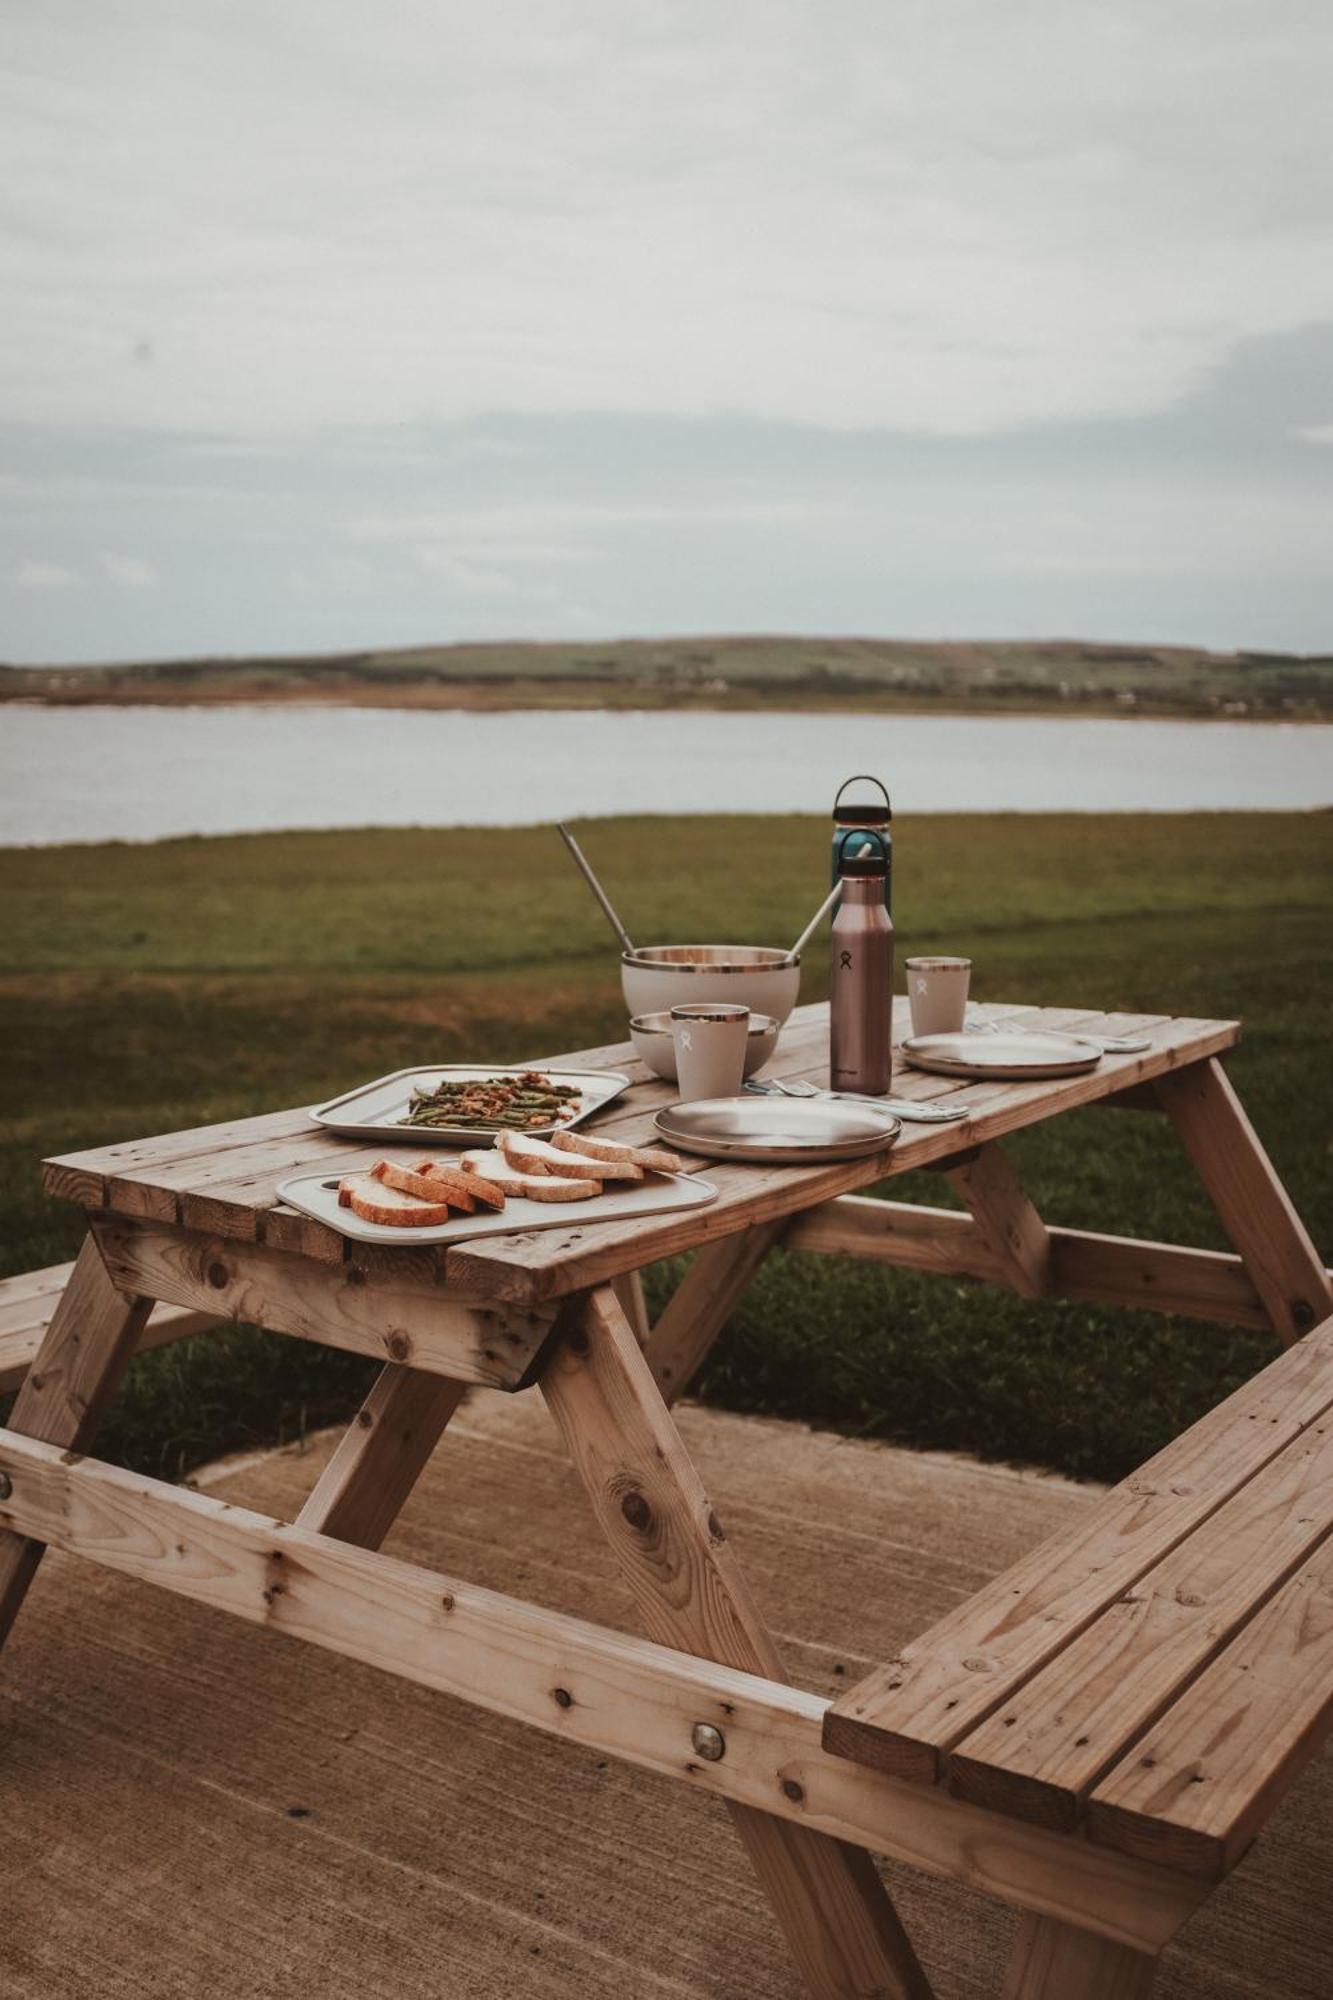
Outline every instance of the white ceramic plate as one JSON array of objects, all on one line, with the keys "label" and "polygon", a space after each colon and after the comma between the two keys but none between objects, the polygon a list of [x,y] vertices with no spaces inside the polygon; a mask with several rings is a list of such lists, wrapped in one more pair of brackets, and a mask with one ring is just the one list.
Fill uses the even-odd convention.
[{"label": "white ceramic plate", "polygon": [[1085,1073],[1100,1063],[1102,1052],[1095,1044],[1052,1031],[1000,1032],[984,1035],[962,1032],[909,1037],[902,1043],[902,1055],[913,1067],[939,1074],[986,1080],[1027,1080]]},{"label": "white ceramic plate", "polygon": [[442,1065],[406,1069],[386,1075],[311,1110],[314,1122],[344,1136],[383,1139],[392,1135],[395,1142],[426,1145],[434,1148],[492,1146],[497,1135],[492,1131],[407,1126],[401,1123],[409,1109],[413,1086],[432,1088],[445,1080],[470,1081],[535,1072],[548,1079],[576,1086],[582,1093],[575,1117],[529,1130],[529,1137],[549,1137],[551,1131],[580,1124],[626,1090],[630,1081],[623,1073],[572,1069],[555,1065],[533,1063],[510,1065]]},{"label": "white ceramic plate", "polygon": [[539,1202],[510,1195],[503,1211],[460,1215],[439,1226],[418,1228],[393,1227],[366,1221],[337,1203],[338,1174],[329,1171],[295,1177],[281,1184],[276,1191],[281,1201],[349,1238],[404,1248],[563,1226],[569,1228],[706,1205],[717,1199],[716,1187],[691,1175],[648,1173],[643,1180],[588,1199],[559,1203]]},{"label": "white ceramic plate", "polygon": [[776,1164],[814,1164],[860,1157],[887,1149],[901,1129],[899,1119],[871,1102],[744,1094],[674,1105],[657,1113],[654,1123],[665,1138],[683,1150],[708,1157]]}]

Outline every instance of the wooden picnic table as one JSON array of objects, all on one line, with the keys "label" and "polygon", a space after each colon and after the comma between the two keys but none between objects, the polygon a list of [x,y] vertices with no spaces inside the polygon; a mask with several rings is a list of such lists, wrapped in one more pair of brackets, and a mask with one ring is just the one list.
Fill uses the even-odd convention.
[{"label": "wooden picnic table", "polygon": [[[965,1123],[907,1126],[879,1157],[805,1169],[707,1162],[719,1199],[695,1210],[493,1236],[436,1247],[361,1244],[282,1205],[276,1189],[299,1170],[351,1169],[397,1149],[332,1138],[299,1109],[65,1156],[45,1163],[47,1191],[85,1206],[90,1230],[0,1439],[0,1638],[9,1628],[46,1545],[54,1545],[714,1792],[725,1800],[812,1994],[927,1994],[928,1986],[867,1849],[967,1880],[1030,1914],[1009,1990],[1017,1996],[1070,1992],[1068,1939],[1098,1954],[1086,1991],[1120,1992],[1162,1946],[1208,1890],[1189,1869],[995,1806],[990,1796],[961,1797],[886,1768],[879,1747],[894,1731],[877,1713],[841,1743],[829,1704],[790,1688],[737,1560],[668,1413],[772,1244],[1001,1284],[1022,1294],[1105,1301],[1272,1331],[1286,1347],[1333,1311],[1331,1283],[1217,1060],[1239,1037],[1233,1022],[995,1005],[993,1017],[1104,1034],[1146,1032],[1152,1047],[1067,1079],[981,1084],[898,1070],[894,1094],[968,1102]],[[82,1457],[157,1301],[178,1310],[181,1334],[227,1318],[373,1356],[383,1364],[371,1394],[291,1525]],[[385,1558],[377,1550],[469,1384],[542,1391],[649,1635],[637,1640]],[[1046,1226],[1030,1202],[998,1141],[1068,1110],[1099,1103],[1168,1114],[1236,1249],[1222,1253]],[[672,1093],[619,1045],[554,1060],[629,1070],[636,1086],[596,1123],[597,1132],[642,1141]],[[804,1007],[789,1022],[768,1073],[820,1082],[827,1077],[827,1008]],[[926,1166],[944,1172],[965,1203],[963,1212],[858,1195],[857,1190]],[[655,1327],[648,1328],[637,1273],[675,1252],[698,1252]]]}]

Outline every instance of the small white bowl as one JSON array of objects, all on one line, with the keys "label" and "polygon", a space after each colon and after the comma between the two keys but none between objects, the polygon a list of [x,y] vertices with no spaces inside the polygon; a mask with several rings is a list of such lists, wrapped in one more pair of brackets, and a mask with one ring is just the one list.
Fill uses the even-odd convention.
[{"label": "small white bowl", "polygon": [[642,946],[632,954],[622,954],[622,988],[629,1015],[635,1017],[690,1002],[730,1001],[749,1006],[754,1013],[770,1016],[781,1026],[797,1002],[800,983],[800,961],[790,962],[784,949],[728,945]]},{"label": "small white bowl", "polygon": [[[669,1082],[678,1081],[670,1012],[654,1012],[633,1017],[630,1023],[631,1040],[639,1058],[660,1077]],[[748,1031],[744,1072],[745,1077],[753,1076],[772,1055],[780,1033],[780,1024],[771,1017],[752,1013]]]}]

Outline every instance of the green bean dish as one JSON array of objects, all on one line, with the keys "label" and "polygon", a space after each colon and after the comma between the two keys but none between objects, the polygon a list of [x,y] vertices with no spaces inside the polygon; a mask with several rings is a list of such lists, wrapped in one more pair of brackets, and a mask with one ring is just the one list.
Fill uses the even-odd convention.
[{"label": "green bean dish", "polygon": [[413,1087],[408,1114],[400,1123],[406,1126],[441,1130],[462,1129],[473,1131],[531,1130],[566,1123],[578,1114],[582,1094],[576,1086],[557,1083],[536,1071],[472,1080],[446,1079],[431,1089]]}]

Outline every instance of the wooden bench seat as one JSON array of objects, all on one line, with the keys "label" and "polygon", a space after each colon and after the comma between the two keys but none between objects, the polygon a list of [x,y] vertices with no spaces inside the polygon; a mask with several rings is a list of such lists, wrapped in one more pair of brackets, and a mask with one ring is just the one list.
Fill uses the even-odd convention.
[{"label": "wooden bench seat", "polygon": [[[68,1263],[0,1280],[0,1396],[19,1389],[74,1266]],[[154,1310],[141,1337],[138,1351],[168,1344],[216,1326],[218,1317],[189,1309],[159,1304]]]},{"label": "wooden bench seat", "polygon": [[826,1714],[823,1736],[828,1750],[910,1780],[943,1784],[960,1799],[1213,1881],[1229,1871],[1333,1724],[1333,1318],[1322,1324],[1093,1507],[1077,1528],[1044,1544],[847,1692]]}]

